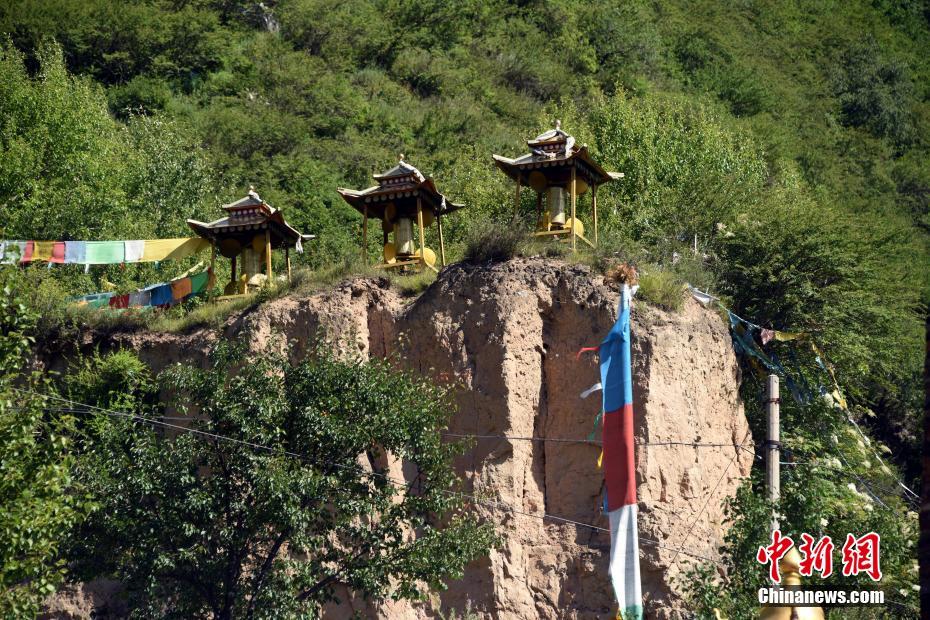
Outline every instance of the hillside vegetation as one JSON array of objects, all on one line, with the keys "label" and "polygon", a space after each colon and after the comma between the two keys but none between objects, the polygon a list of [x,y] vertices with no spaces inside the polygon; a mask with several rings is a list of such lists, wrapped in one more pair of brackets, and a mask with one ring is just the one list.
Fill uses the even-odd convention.
[{"label": "hillside vegetation", "polygon": [[[510,225],[512,188],[491,163],[492,152],[512,156],[525,151],[525,141],[558,119],[607,166],[627,176],[601,191],[603,253],[613,253],[704,285],[723,295],[737,313],[766,327],[811,332],[829,356],[858,416],[892,451],[905,480],[917,476],[923,313],[930,296],[930,6],[919,0],[684,2],[534,1],[252,0],[0,0],[0,31],[9,35],[0,53],[0,238],[137,238],[186,234],[185,218],[217,216],[219,203],[241,196],[251,184],[299,229],[319,236],[302,260],[309,269],[333,265],[355,254],[361,219],[335,192],[337,186],[364,187],[403,153],[453,199],[469,206],[447,223],[451,258],[462,257],[473,230]],[[44,297],[95,290],[103,278],[121,285],[166,278],[150,269],[60,269],[22,273]],[[801,440],[824,442],[834,428],[813,429],[812,418],[842,426],[840,413],[800,407],[788,416]],[[816,515],[809,507],[797,506],[798,526]],[[814,359],[802,355],[797,364],[810,368]],[[671,265],[675,251],[688,259]]]}]

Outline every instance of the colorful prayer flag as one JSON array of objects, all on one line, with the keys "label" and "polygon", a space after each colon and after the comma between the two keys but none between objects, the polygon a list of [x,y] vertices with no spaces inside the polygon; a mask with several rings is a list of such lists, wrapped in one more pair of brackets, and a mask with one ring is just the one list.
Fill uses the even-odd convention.
[{"label": "colorful prayer flag", "polygon": [[623,284],[616,322],[599,349],[604,418],[603,425],[603,457],[607,507],[611,533],[610,576],[619,607],[618,617],[624,620],[642,620],[643,614],[638,545],[636,481],[635,475],[632,380],[630,340],[630,312],[631,300],[637,288]]},{"label": "colorful prayer flag", "polygon": [[0,253],[0,264],[13,264],[21,262],[26,252],[27,242],[25,241],[3,241]]},{"label": "colorful prayer flag", "polygon": [[125,259],[124,244],[122,241],[86,241],[85,259],[83,263],[96,265],[103,264],[116,264],[123,263]]},{"label": "colorful prayer flag", "polygon": [[192,289],[191,278],[185,277],[180,279],[172,281],[171,284],[172,297],[175,302],[183,301],[186,297],[192,293]]},{"label": "colorful prayer flag", "polygon": [[137,262],[141,260],[144,252],[145,242],[144,240],[128,240],[124,242],[125,262]]},{"label": "colorful prayer flag", "polygon": [[210,242],[200,237],[193,237],[191,238],[181,238],[150,240],[145,240],[144,249],[141,261],[146,262],[161,261],[171,259],[178,259],[186,257],[206,249],[210,247]]},{"label": "colorful prayer flag", "polygon": [[44,262],[87,265],[120,264],[127,262],[156,261],[184,258],[210,247],[210,241],[198,237],[150,240],[100,241],[0,241],[0,263],[29,262]]},{"label": "colorful prayer flag", "polygon": [[64,263],[69,264],[85,264],[86,254],[86,241],[65,241],[65,254]]},{"label": "colorful prayer flag", "polygon": [[54,247],[56,242],[52,241],[34,241],[34,249],[32,257],[33,261],[49,262],[52,258]]}]

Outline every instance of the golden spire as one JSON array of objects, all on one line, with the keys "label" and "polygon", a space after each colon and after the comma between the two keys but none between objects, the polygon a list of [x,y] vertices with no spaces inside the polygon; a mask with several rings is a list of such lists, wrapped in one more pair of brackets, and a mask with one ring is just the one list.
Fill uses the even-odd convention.
[{"label": "golden spire", "polygon": [[[768,606],[761,609],[760,620],[824,620],[825,616],[821,607],[802,607],[786,606],[782,607]],[[792,546],[779,562],[779,569],[781,576],[781,587],[800,586],[801,582],[800,568],[801,556],[796,547]]]}]

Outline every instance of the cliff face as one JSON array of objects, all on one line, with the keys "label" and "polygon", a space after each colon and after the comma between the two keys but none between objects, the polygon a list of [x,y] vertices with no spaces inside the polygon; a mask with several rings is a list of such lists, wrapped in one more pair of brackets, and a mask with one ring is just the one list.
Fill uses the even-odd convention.
[{"label": "cliff face", "polygon": [[[314,296],[281,298],[226,323],[225,336],[243,335],[258,349],[279,332],[291,341],[295,358],[303,355],[321,339],[338,340],[346,355],[391,357],[404,367],[461,385],[449,433],[482,435],[457,462],[469,490],[487,499],[475,509],[498,526],[502,546],[471,566],[464,577],[428,604],[382,604],[372,608],[347,596],[341,607],[329,609],[329,617],[345,617],[350,608],[385,617],[435,618],[434,609],[471,609],[483,618],[609,618],[614,606],[607,575],[608,532],[541,516],[545,514],[606,529],[607,521],[600,509],[604,475],[597,467],[598,445],[524,438],[586,439],[601,405],[599,392],[583,401],[578,394],[599,380],[595,355],[575,356],[580,347],[597,345],[615,321],[618,291],[583,267],[523,258],[489,267],[456,265],[444,270],[434,285],[414,301],[404,300],[383,281],[356,279]],[[680,576],[689,563],[705,561],[676,551],[713,558],[724,533],[721,505],[751,470],[752,440],[738,395],[738,368],[724,321],[690,299],[680,313],[668,314],[634,301],[632,335],[643,593],[649,618],[682,618]],[[131,347],[156,369],[181,359],[199,359],[217,334],[200,332],[186,335],[138,333],[113,336],[106,347]],[[721,445],[694,447],[694,443]]]}]

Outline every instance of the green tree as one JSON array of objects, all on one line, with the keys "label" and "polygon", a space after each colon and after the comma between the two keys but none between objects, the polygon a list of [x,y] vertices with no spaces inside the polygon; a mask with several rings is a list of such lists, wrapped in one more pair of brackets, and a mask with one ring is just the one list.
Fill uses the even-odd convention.
[{"label": "green tree", "polygon": [[103,416],[96,421],[97,444],[81,465],[82,477],[100,499],[101,507],[76,533],[71,553],[82,576],[110,575],[126,584],[131,609],[145,617],[279,618],[316,616],[322,604],[334,599],[338,586],[371,598],[413,598],[461,574],[465,563],[487,551],[492,533],[463,512],[461,499],[453,492],[457,479],[449,463],[457,447],[443,442],[439,430],[451,411],[446,392],[422,379],[392,371],[385,363],[347,363],[322,354],[293,367],[279,354],[246,355],[239,346],[218,345],[205,369],[177,366],[163,373],[164,386],[177,396],[177,410],[195,417],[181,426],[198,432],[157,431],[143,421]]},{"label": "green tree", "polygon": [[83,506],[73,491],[69,416],[46,417],[47,401],[39,394],[49,388],[39,373],[30,371],[33,330],[36,318],[26,307],[9,283],[8,275],[0,272],[0,616],[21,618],[36,614],[41,601],[54,591],[64,574],[64,562],[60,554],[60,543],[80,516]]}]

